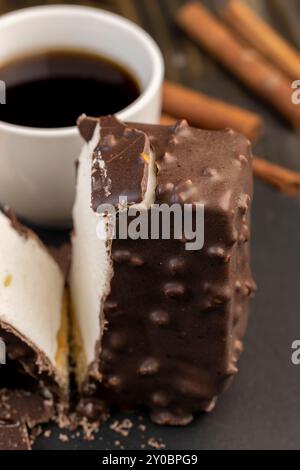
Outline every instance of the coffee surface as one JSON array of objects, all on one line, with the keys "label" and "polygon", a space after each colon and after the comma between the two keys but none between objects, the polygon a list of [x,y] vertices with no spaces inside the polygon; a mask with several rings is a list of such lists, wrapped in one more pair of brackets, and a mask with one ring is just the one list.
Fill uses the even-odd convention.
[{"label": "coffee surface", "polygon": [[6,83],[6,104],[0,106],[0,120],[19,125],[32,127],[47,128],[69,127],[75,125],[78,117],[83,113],[94,116],[113,114],[125,108],[137,99],[140,94],[139,86],[136,80],[123,66],[102,57],[93,54],[75,50],[49,50],[18,58],[0,67],[0,79]]}]

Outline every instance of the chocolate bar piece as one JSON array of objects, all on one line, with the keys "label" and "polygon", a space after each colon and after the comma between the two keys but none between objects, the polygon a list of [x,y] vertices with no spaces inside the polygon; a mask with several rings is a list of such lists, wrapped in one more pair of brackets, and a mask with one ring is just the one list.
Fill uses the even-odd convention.
[{"label": "chocolate bar piece", "polygon": [[6,215],[0,211],[0,383],[0,420],[4,422],[1,432],[8,435],[10,444],[15,439],[15,445],[25,444],[25,429],[32,429],[37,425],[48,421],[55,415],[55,405],[65,403],[68,389],[68,349],[67,304],[64,291],[65,277],[59,266],[35,234],[17,222],[12,214]]},{"label": "chocolate bar piece", "polygon": [[5,450],[31,450],[31,447],[27,429],[25,424],[18,422],[0,421],[0,451]]},{"label": "chocolate bar piece", "polygon": [[[71,286],[79,381],[84,395],[98,396],[106,402],[124,408],[147,407],[154,421],[161,424],[184,425],[189,423],[196,412],[212,410],[219,395],[229,384],[237,371],[237,361],[243,348],[242,341],[246,328],[249,298],[255,289],[249,265],[250,210],[252,193],[251,147],[247,139],[231,130],[209,131],[190,128],[184,120],[173,126],[161,126],[123,123],[112,117],[103,117],[98,120],[82,116],[79,121],[79,129],[86,142],[79,161],[77,195],[74,211],[73,261],[71,271]],[[120,227],[121,214],[134,207],[144,210],[149,215],[153,204],[170,206],[176,204],[183,208],[188,205],[194,209],[204,204],[204,244],[202,249],[187,249],[187,241],[184,237],[165,239],[148,236],[135,239],[118,237],[111,239],[112,221],[103,205],[108,203],[118,209],[116,234]],[[122,201],[126,196],[126,206]]]}]

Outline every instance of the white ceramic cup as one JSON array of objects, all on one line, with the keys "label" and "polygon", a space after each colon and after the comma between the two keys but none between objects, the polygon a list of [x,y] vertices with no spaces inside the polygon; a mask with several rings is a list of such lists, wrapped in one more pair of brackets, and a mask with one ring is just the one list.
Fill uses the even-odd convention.
[{"label": "white ceramic cup", "polygon": [[[118,114],[119,118],[129,121],[157,123],[160,117],[161,105],[161,94],[164,71],[163,59],[158,46],[146,32],[131,22],[118,16],[95,8],[67,5],[59,5],[28,8],[4,15],[0,19],[0,64],[25,53],[54,48],[76,48],[100,54],[124,65],[138,79],[142,92],[138,99]],[[0,204],[10,206],[17,215],[32,223],[40,226],[58,228],[70,225],[75,189],[75,163],[83,144],[76,127],[52,129],[42,129],[12,125],[0,120]],[[63,108],[63,104],[58,104],[59,112]]]}]

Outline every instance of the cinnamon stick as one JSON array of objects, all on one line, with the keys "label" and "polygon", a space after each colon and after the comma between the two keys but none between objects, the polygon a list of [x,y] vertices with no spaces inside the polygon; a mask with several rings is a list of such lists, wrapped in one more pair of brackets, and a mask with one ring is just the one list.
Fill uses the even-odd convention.
[{"label": "cinnamon stick", "polygon": [[[290,196],[300,197],[300,173],[285,168],[279,165],[270,162],[261,158],[257,157],[253,157],[252,166],[254,175],[259,178],[266,183],[271,185],[282,192]],[[160,124],[169,125],[174,124],[177,120],[175,117],[168,116],[168,120],[166,122],[163,116]]]},{"label": "cinnamon stick", "polygon": [[166,81],[163,88],[163,112],[175,117],[179,119],[184,118],[188,120],[191,125],[202,128],[211,129],[218,129],[231,128],[247,136],[250,140],[254,140],[258,135],[262,128],[262,120],[259,115],[216,99],[210,97],[177,84]]},{"label": "cinnamon stick", "polygon": [[177,21],[179,25],[209,53],[237,77],[249,88],[260,97],[266,101],[297,129],[300,130],[300,107],[292,103],[292,93],[291,84],[286,76],[274,66],[270,63],[258,52],[251,49],[240,42],[229,29],[225,26],[216,18],[202,4],[191,2],[182,7],[178,12]]},{"label": "cinnamon stick", "polygon": [[294,48],[284,39],[270,26],[266,23],[245,3],[239,0],[229,0],[221,11],[221,17],[253,47],[267,58],[292,79],[300,79],[300,53]]},{"label": "cinnamon stick", "polygon": [[270,184],[281,191],[291,196],[300,196],[300,173],[283,168],[282,166],[271,163],[261,158],[255,157],[253,160],[253,171],[256,176],[260,178],[264,181]]},{"label": "cinnamon stick", "polygon": [[173,117],[165,113],[164,113],[161,115],[160,124],[165,125],[171,125],[175,123],[176,121],[175,117]]}]

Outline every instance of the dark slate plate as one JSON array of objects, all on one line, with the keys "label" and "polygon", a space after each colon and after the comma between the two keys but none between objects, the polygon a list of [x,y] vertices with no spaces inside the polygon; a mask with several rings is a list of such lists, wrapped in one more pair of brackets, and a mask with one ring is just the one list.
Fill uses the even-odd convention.
[{"label": "dark slate plate", "polygon": [[[300,285],[300,203],[278,193],[259,182],[256,182],[253,216],[253,270],[259,289],[256,297],[252,304],[252,311],[246,341],[246,348],[239,365],[240,371],[230,389],[221,397],[212,413],[199,416],[191,425],[185,428],[169,428],[152,425],[145,416],[141,422],[141,415],[127,415],[135,425],[126,439],[112,431],[109,426],[116,419],[123,419],[124,415],[113,413],[112,418],[101,430],[93,442],[86,442],[81,437],[71,438],[69,442],[63,444],[58,438],[59,431],[55,427],[51,438],[39,438],[35,445],[35,449],[116,449],[115,441],[119,441],[127,449],[139,449],[143,442],[148,449],[147,441],[151,437],[162,440],[168,449],[300,449],[300,429],[298,421],[300,414],[300,368],[291,363],[291,344],[294,339],[300,339],[300,303],[299,299]],[[56,242],[63,238],[62,234],[51,234],[43,232],[43,237]],[[146,425],[147,431],[143,434],[137,427],[142,423]]]}]

